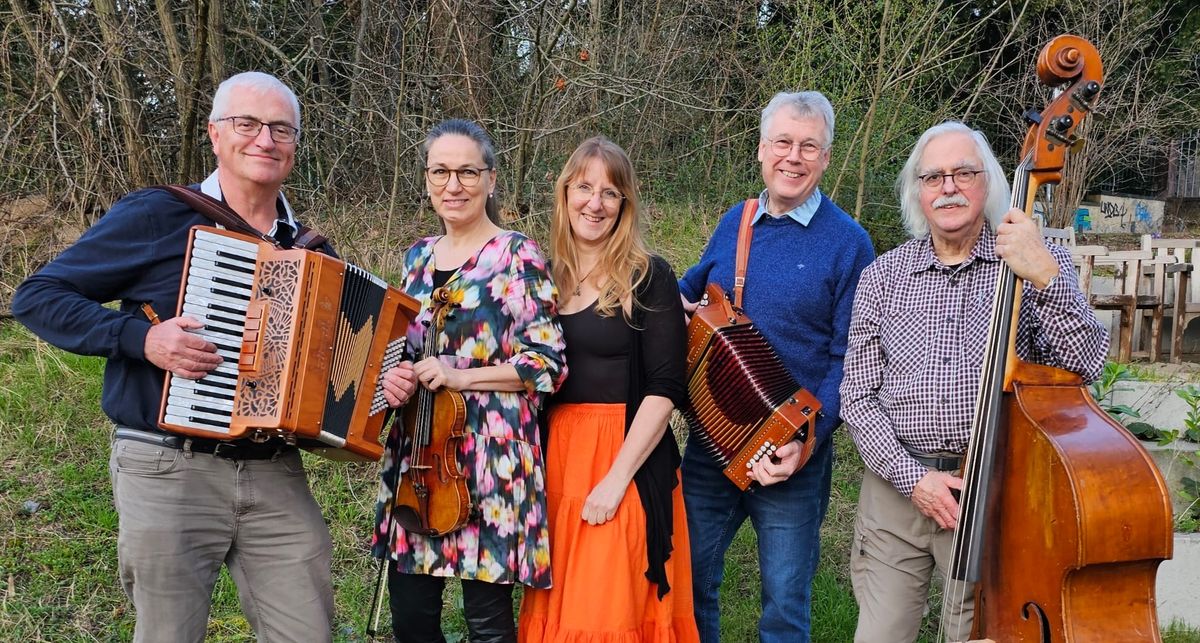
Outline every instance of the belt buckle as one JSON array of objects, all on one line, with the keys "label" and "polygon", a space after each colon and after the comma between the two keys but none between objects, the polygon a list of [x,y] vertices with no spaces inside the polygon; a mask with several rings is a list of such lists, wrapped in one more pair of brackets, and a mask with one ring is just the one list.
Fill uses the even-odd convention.
[{"label": "belt buckle", "polygon": [[212,453],[213,457],[220,457],[226,459],[236,460],[238,456],[239,446],[237,443],[222,441],[215,445]]}]

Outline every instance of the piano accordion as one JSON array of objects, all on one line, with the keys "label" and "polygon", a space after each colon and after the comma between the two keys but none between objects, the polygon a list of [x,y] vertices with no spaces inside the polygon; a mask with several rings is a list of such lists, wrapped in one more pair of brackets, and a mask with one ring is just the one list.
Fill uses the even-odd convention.
[{"label": "piano accordion", "polygon": [[822,404],[807,390],[797,385],[771,346],[742,310],[735,308],[719,285],[709,283],[703,298],[688,325],[687,380],[690,406],[682,412],[696,440],[723,468],[725,476],[743,491],[752,483],[747,474],[758,460],[772,456],[779,447],[795,438],[802,445],[801,464],[807,462],[815,445],[815,421]]},{"label": "piano accordion", "polygon": [[167,373],[158,426],[172,432],[203,438],[264,440],[276,435],[324,457],[339,460],[377,461],[383,451],[379,438],[387,410],[379,375],[403,360],[405,330],[420,308],[415,300],[369,272],[325,254],[302,249],[284,250],[244,234],[198,225],[191,230],[177,313],[198,319],[206,326],[194,332],[217,346],[224,362],[204,377],[194,381]]}]

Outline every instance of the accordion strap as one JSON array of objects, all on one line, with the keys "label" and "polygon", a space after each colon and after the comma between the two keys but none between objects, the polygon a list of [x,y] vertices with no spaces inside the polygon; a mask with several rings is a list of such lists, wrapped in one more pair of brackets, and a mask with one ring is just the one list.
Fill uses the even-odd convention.
[{"label": "accordion strap", "polygon": [[[202,192],[178,185],[160,185],[154,187],[167,191],[191,207],[196,211],[229,230],[255,237],[275,246],[280,245],[276,239],[257,230],[235,211],[224,203]],[[305,226],[300,226],[293,247],[317,251],[326,241],[325,237]]]},{"label": "accordion strap", "polygon": [[740,223],[736,251],[734,284],[733,295],[733,305],[739,312],[742,308],[743,293],[748,263],[750,246],[753,232],[751,223],[757,210],[757,198],[752,198],[745,201]]}]

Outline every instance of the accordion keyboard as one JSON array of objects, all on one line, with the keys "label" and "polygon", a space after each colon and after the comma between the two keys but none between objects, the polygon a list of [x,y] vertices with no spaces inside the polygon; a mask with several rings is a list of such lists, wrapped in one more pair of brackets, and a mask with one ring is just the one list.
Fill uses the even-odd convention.
[{"label": "accordion keyboard", "polygon": [[238,373],[239,354],[246,317],[246,307],[251,298],[258,244],[197,229],[183,301],[182,313],[203,323],[205,327],[192,332],[215,345],[224,362],[206,376],[197,380],[173,377],[168,391],[165,421],[186,427],[224,433],[229,433]]}]

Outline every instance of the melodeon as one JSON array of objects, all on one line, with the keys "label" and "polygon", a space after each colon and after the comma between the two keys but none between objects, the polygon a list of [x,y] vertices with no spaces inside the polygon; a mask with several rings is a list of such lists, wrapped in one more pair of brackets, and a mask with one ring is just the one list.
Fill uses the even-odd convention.
[{"label": "melodeon", "polygon": [[815,445],[815,421],[822,404],[807,390],[798,386],[765,338],[741,310],[733,306],[723,290],[717,284],[708,284],[704,297],[688,324],[687,376],[690,406],[682,412],[698,442],[723,468],[725,475],[743,491],[752,483],[747,473],[759,459],[772,456],[779,447],[794,439],[802,445],[801,464],[807,462]]},{"label": "melodeon", "polygon": [[384,450],[379,439],[387,408],[379,380],[381,373],[402,361],[405,331],[420,307],[415,300],[365,270],[324,254],[302,249],[284,250],[244,234],[200,225],[191,229],[177,313],[199,319],[206,326],[194,332],[217,346],[224,363],[197,381],[167,374],[158,426],[168,431],[204,438],[261,440],[278,435],[324,457],[339,460],[377,460]]}]

